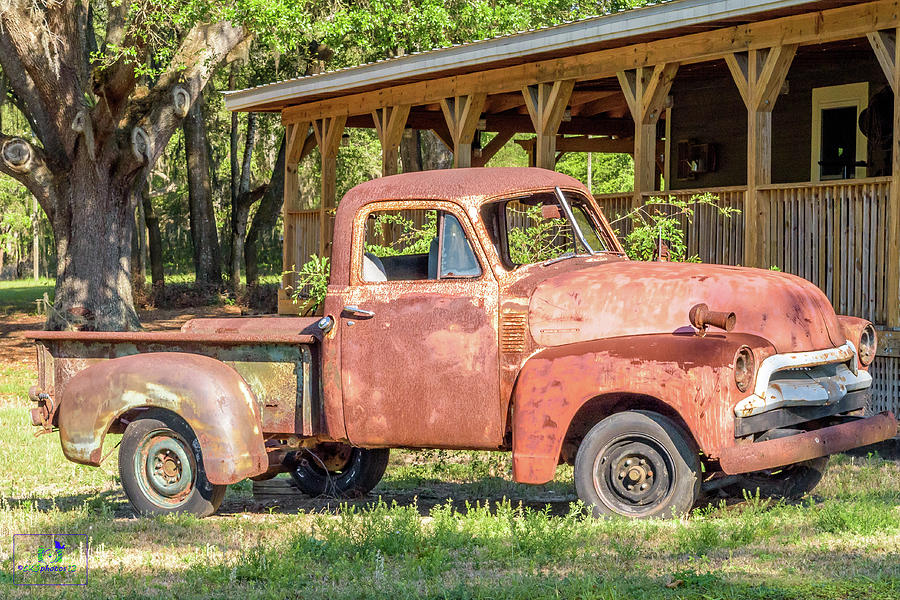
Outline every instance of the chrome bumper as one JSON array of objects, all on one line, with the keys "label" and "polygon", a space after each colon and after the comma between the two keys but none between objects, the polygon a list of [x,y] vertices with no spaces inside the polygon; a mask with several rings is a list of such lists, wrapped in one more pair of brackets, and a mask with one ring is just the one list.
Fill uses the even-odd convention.
[{"label": "chrome bumper", "polygon": [[764,360],[757,372],[753,393],[736,404],[734,408],[734,416],[742,418],[754,416],[774,409],[786,407],[827,406],[838,403],[849,393],[870,388],[872,379],[868,372],[857,370],[856,348],[848,340],[844,345],[831,349],[774,355]]},{"label": "chrome bumper", "polygon": [[759,442],[742,444],[723,449],[717,453],[721,469],[727,474],[737,474],[776,468],[876,443],[897,435],[898,431],[898,422],[891,413],[885,412],[877,415],[790,436]]}]

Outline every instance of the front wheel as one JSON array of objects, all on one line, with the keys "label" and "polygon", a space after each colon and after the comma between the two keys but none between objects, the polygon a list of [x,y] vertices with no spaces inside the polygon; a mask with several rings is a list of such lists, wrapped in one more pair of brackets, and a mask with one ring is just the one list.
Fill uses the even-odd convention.
[{"label": "front wheel", "polygon": [[166,410],[152,409],[128,425],[122,438],[119,451],[119,470],[123,488],[133,508],[140,515],[154,515],[176,513],[187,513],[202,517],[213,514],[219,507],[224,497],[227,485],[212,485],[207,479],[203,465],[201,449],[194,433],[188,424],[179,416]]},{"label": "front wheel", "polygon": [[701,467],[698,454],[686,433],[675,423],[663,415],[646,411],[629,411],[610,416],[593,427],[584,438],[577,452],[574,470],[575,487],[579,498],[592,507],[594,516],[623,516],[633,518],[668,517],[684,514],[692,508],[699,495]]},{"label": "front wheel", "polygon": [[289,460],[290,474],[297,488],[306,495],[313,497],[325,495],[340,497],[357,497],[365,495],[379,483],[386,469],[389,458],[390,449],[365,449],[338,443],[323,443],[314,448],[304,449],[293,455]]}]

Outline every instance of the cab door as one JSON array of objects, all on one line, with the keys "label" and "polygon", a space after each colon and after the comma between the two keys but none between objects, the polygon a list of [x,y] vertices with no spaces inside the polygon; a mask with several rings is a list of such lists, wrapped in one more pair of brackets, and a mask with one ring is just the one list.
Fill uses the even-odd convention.
[{"label": "cab door", "polygon": [[371,204],[354,229],[349,289],[338,321],[341,349],[341,375],[345,423],[350,442],[364,446],[495,448],[501,444],[503,424],[500,413],[498,349],[498,287],[468,218],[455,204],[438,202],[392,203]]}]

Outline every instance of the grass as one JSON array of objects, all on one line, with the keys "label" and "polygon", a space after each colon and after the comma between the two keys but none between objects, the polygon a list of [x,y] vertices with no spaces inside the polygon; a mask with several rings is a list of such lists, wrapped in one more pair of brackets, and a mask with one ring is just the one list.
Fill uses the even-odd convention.
[{"label": "grass", "polygon": [[54,280],[49,278],[38,279],[6,280],[0,281],[0,315],[10,315],[15,313],[36,314],[37,310],[36,300],[41,299],[46,292],[52,302],[54,290]]},{"label": "grass", "polygon": [[[556,481],[533,488],[509,482],[509,457],[500,454],[450,451],[395,452],[388,473],[371,498],[356,501],[287,499],[278,504],[254,502],[248,481],[231,487],[220,514],[204,520],[183,516],[147,519],[134,518],[118,485],[115,453],[98,469],[65,462],[55,434],[34,438],[27,418],[25,390],[32,376],[27,369],[12,366],[2,373],[4,385],[0,402],[0,591],[2,597],[303,598],[506,598],[827,599],[864,598],[897,600],[900,594],[900,466],[873,455],[863,459],[839,456],[815,495],[798,504],[772,503],[754,497],[731,505],[717,500],[680,520],[634,522],[590,519],[572,494],[571,467],[560,467]],[[22,588],[11,585],[11,536],[15,533],[87,533],[90,538],[90,585],[86,588]]]}]

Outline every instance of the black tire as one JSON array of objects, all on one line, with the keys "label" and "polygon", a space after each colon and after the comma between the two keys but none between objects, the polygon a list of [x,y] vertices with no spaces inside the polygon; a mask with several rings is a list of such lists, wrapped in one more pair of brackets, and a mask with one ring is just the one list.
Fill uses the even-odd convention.
[{"label": "black tire", "polygon": [[129,424],[121,440],[119,452],[119,473],[124,490],[134,511],[141,515],[158,515],[174,513],[187,513],[202,517],[213,514],[219,507],[224,497],[227,486],[211,484],[207,479],[203,465],[201,448],[193,431],[183,419],[174,413],[160,409],[151,409]]},{"label": "black tire", "polygon": [[359,497],[365,495],[375,487],[382,478],[388,464],[390,449],[364,449],[341,444],[323,444],[318,448],[304,449],[294,454],[288,461],[291,476],[297,488],[306,495],[316,497],[324,495],[336,497]]},{"label": "black tire", "polygon": [[607,417],[592,428],[585,437],[577,451],[574,469],[575,486],[579,498],[592,508],[594,516],[623,516],[631,518],[672,517],[687,513],[697,500],[700,491],[701,469],[698,451],[689,437],[680,426],[665,416],[647,411],[627,411]]},{"label": "black tire", "polygon": [[[828,467],[829,457],[825,456],[807,461],[765,471],[755,472],[739,475],[737,482],[723,488],[728,495],[739,498],[747,496],[754,496],[758,493],[761,498],[782,499],[792,500],[801,498],[815,488],[823,477]],[[761,437],[758,441],[785,437],[804,432],[799,430],[782,429]]]}]

